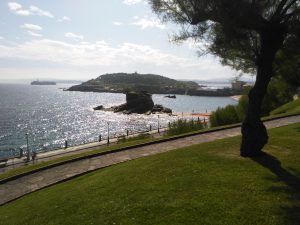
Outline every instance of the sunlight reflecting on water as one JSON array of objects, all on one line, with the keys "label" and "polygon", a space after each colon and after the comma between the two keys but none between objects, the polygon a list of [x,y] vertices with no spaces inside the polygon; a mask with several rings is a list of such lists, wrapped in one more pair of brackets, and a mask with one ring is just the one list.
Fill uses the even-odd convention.
[{"label": "sunlight reflecting on water", "polygon": [[[65,85],[49,86],[34,86],[22,84],[0,84],[0,156],[9,155],[19,151],[19,148],[26,148],[26,139],[25,134],[29,133],[29,144],[31,148],[37,151],[48,150],[62,147],[66,139],[70,145],[76,145],[93,141],[97,141],[100,134],[104,137],[107,135],[107,122],[110,121],[110,130],[112,136],[124,135],[127,129],[132,133],[148,130],[150,125],[153,129],[157,129],[157,123],[158,119],[157,115],[125,115],[118,113],[99,111],[94,111],[93,107],[100,105],[107,107],[124,103],[126,95],[113,93],[98,93],[76,92],[63,91],[59,88],[67,87]],[[200,97],[177,95],[177,99],[172,99],[166,98],[162,95],[153,95],[154,104],[161,104],[172,109],[175,112],[202,112],[215,110],[218,106],[224,106],[228,104],[236,104],[236,102],[230,98],[226,97]],[[162,127],[167,126],[168,122],[177,119],[177,117],[165,115],[160,115],[160,123]]]}]

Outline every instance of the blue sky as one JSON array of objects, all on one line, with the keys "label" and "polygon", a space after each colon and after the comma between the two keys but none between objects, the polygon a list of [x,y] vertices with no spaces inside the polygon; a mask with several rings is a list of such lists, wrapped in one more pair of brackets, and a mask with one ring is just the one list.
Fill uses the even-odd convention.
[{"label": "blue sky", "polygon": [[85,80],[93,78],[105,73],[124,72],[154,73],[177,79],[199,79],[230,78],[238,74],[229,68],[221,66],[217,58],[208,55],[200,58],[196,55],[197,45],[192,41],[187,41],[179,45],[170,42],[170,37],[177,31],[177,27],[171,24],[162,24],[152,12],[147,2],[142,0],[29,0],[9,1],[0,0],[0,79],[44,79],[48,78],[65,79],[76,79]]}]

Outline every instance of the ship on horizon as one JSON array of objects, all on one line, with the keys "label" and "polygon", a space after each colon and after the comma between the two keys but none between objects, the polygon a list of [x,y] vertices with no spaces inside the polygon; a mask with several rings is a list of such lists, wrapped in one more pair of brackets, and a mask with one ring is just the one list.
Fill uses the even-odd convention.
[{"label": "ship on horizon", "polygon": [[56,85],[56,82],[50,81],[43,81],[35,80],[37,81],[33,81],[32,80],[31,85]]}]

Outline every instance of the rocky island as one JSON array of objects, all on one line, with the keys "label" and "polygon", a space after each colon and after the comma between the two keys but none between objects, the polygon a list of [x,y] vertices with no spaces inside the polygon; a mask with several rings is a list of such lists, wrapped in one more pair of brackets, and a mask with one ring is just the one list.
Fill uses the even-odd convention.
[{"label": "rocky island", "polygon": [[145,91],[152,94],[173,94],[179,93],[184,94],[186,91],[199,88],[197,82],[187,81],[179,81],[158,75],[150,74],[142,74],[134,73],[130,74],[126,73],[114,73],[112,74],[108,74],[102,75],[95,79],[90,80],[79,85],[76,85],[69,88],[70,91],[98,92],[103,92],[124,93],[130,91],[134,91],[138,92],[141,91]]},{"label": "rocky island", "polygon": [[70,91],[95,92],[125,93],[129,91],[137,91],[135,92],[145,91],[152,94],[163,94],[170,95],[179,94],[183,95],[204,96],[231,96],[241,94],[241,91],[238,91],[228,88],[213,90],[205,90],[195,82],[191,81],[179,81],[158,75],[153,74],[123,73],[114,73],[112,74],[107,74],[101,75],[95,79],[90,80],[82,83],[82,84],[73,86],[68,89]]},{"label": "rocky island", "polygon": [[118,106],[114,106],[110,108],[105,108],[101,105],[94,108],[94,110],[101,110],[106,111],[121,112],[125,114],[130,114],[134,113],[141,114],[162,113],[165,113],[172,114],[172,110],[168,108],[166,108],[161,105],[154,105],[151,94],[144,91],[140,92],[135,92],[131,91],[126,93],[126,103],[122,104]]}]

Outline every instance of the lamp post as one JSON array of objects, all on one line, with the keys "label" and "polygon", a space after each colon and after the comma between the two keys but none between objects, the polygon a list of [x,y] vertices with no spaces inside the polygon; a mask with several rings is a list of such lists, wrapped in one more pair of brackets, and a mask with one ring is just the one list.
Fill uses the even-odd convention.
[{"label": "lamp post", "polygon": [[110,122],[107,122],[107,134],[108,132],[107,137],[107,144],[111,143],[110,142],[109,137],[109,132],[110,132],[109,128]]},{"label": "lamp post", "polygon": [[30,158],[29,145],[28,133],[26,133],[26,137],[27,149],[27,159],[29,162]]},{"label": "lamp post", "polygon": [[160,133],[160,129],[159,118],[160,116],[158,114],[158,133]]}]

